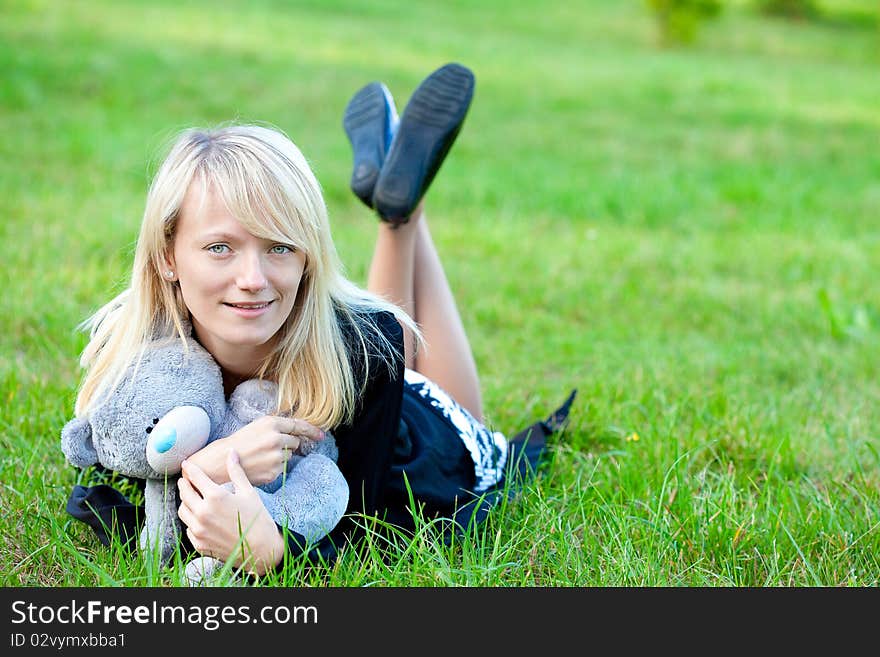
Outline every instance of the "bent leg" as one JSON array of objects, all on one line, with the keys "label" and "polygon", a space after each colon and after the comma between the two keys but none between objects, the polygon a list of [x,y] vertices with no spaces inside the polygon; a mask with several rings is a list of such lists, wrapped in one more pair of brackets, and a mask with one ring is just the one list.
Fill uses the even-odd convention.
[{"label": "bent leg", "polygon": [[[367,289],[402,308],[411,318],[416,319],[414,290],[414,260],[416,236],[416,222],[411,221],[396,227],[384,221],[378,223],[378,233],[368,274]],[[415,347],[413,333],[404,326],[405,367],[415,370]]]},{"label": "bent leg", "polygon": [[415,370],[437,383],[479,421],[483,420],[481,391],[476,364],[457,306],[438,253],[432,239],[425,216],[417,224],[417,235],[414,264],[414,294],[417,320],[423,332],[427,347],[416,355]]},{"label": "bent leg", "polygon": [[477,369],[460,315],[420,204],[408,222],[393,227],[385,222],[380,222],[377,240],[368,276],[368,289],[402,307],[418,324],[425,340],[425,347],[416,353],[412,335],[405,329],[406,366],[420,373],[438,384],[478,420],[482,422],[482,402]]}]

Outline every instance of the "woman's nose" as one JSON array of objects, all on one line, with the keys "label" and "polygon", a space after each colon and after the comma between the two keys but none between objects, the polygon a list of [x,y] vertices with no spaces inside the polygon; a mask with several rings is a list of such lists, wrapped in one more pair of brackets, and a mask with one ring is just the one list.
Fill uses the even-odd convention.
[{"label": "woman's nose", "polygon": [[268,282],[264,272],[264,263],[259,255],[254,254],[252,255],[246,255],[241,258],[239,270],[237,273],[237,284],[240,289],[252,291],[258,291],[267,287]]}]

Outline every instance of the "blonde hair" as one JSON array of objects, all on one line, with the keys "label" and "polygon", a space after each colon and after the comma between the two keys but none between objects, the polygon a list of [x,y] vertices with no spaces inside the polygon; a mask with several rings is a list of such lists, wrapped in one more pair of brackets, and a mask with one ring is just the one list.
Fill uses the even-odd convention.
[{"label": "blonde hair", "polygon": [[[403,356],[392,346],[372,319],[376,311],[389,311],[420,340],[418,327],[402,309],[347,281],[331,236],[327,210],[319,184],[301,152],[278,128],[255,125],[226,125],[212,129],[187,129],[178,136],[153,179],[148,195],[135,253],[130,286],[82,324],[90,330],[90,339],[79,362],[86,370],[75,405],[76,416],[85,416],[98,401],[118,386],[127,368],[138,362],[147,344],[158,336],[179,336],[184,345],[190,317],[177,285],[162,278],[164,255],[170,251],[182,203],[189,187],[195,183],[216,189],[229,210],[254,236],[291,243],[305,254],[306,263],[296,301],[273,352],[262,362],[258,376],[278,382],[278,408],[319,426],[331,428],[353,420],[358,398],[370,377],[369,362],[378,354],[393,374]],[[348,349],[358,349],[363,367],[353,372]],[[345,336],[342,323],[354,331]]]}]

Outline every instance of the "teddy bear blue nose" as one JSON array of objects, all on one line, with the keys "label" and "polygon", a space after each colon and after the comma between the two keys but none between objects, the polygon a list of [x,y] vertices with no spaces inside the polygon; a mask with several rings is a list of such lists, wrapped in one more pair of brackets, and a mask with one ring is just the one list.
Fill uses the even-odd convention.
[{"label": "teddy bear blue nose", "polygon": [[176,430],[172,427],[164,427],[159,429],[157,433],[151,436],[151,443],[156,452],[161,453],[165,453],[175,445],[177,439]]}]

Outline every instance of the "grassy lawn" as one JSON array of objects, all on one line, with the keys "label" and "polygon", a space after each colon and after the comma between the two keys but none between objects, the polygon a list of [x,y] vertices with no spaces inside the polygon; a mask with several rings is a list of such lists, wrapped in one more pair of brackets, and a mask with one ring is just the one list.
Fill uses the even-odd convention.
[{"label": "grassy lawn", "polygon": [[478,90],[465,127],[428,196],[428,214],[480,366],[489,422],[509,434],[551,411],[574,386],[579,390],[571,421],[539,483],[497,511],[475,534],[451,548],[437,544],[430,525],[410,544],[372,542],[329,567],[292,566],[274,583],[323,585],[634,586],[876,586],[880,581],[880,289],[880,10],[873,1],[825,2],[842,12],[816,21],[793,22],[761,16],[741,1],[704,26],[690,48],[659,48],[651,16],[640,0],[410,3],[397,1],[225,2],[4,0],[0,28],[0,195],[5,209],[0,231],[0,581],[5,586],[178,585],[180,568],[163,572],[104,547],[63,509],[80,472],[65,463],[59,444],[61,426],[71,417],[85,338],[76,325],[125,285],[149,179],[164,141],[182,127],[236,120],[269,122],[285,130],[307,155],[323,185],[338,246],[352,279],[364,285],[376,220],[349,191],[350,148],[341,127],[342,110],[354,90],[374,79],[386,81],[402,109],[419,80],[446,61],[460,61],[475,70]]}]

